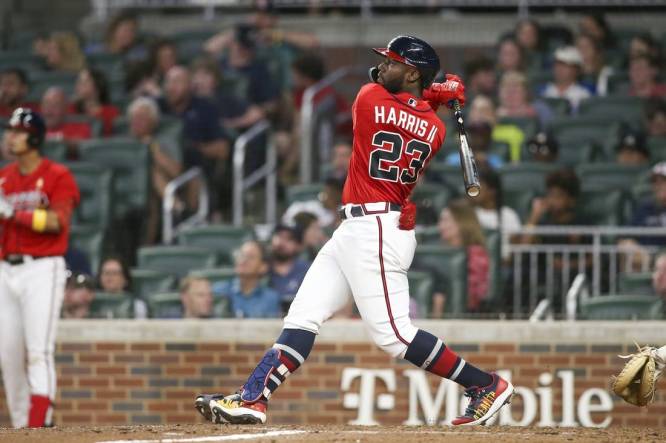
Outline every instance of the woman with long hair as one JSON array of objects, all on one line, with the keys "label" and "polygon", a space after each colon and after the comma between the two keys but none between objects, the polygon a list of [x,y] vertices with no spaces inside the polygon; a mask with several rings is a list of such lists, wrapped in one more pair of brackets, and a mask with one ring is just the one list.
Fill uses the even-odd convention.
[{"label": "woman with long hair", "polygon": [[107,80],[103,72],[93,68],[84,68],[79,73],[76,83],[71,112],[75,114],[80,114],[89,116],[101,120],[103,124],[103,131],[104,135],[110,135],[112,132],[113,121],[119,114],[118,108],[111,104],[109,88]]}]

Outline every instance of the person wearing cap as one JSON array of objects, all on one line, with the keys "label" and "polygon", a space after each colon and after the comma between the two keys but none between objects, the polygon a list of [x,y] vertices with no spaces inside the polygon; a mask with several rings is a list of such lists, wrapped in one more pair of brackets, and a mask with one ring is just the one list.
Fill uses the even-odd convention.
[{"label": "person wearing cap", "polygon": [[90,318],[91,314],[90,309],[95,296],[95,283],[94,278],[89,275],[80,273],[74,273],[67,279],[61,315],[62,319],[79,319]]},{"label": "person wearing cap", "polygon": [[644,135],[641,132],[629,131],[620,136],[619,142],[617,146],[616,157],[616,162],[619,164],[633,166],[648,166],[650,161],[650,154],[647,148]]},{"label": "person wearing cap", "polygon": [[[631,226],[656,228],[659,227],[666,228],[666,162],[660,162],[653,166],[651,175],[652,185],[652,196],[640,204],[634,212],[631,222]],[[639,243],[643,245],[649,245],[666,246],[666,234],[659,236],[641,236],[634,239]]]},{"label": "person wearing cap", "polygon": [[46,125],[41,115],[27,108],[17,108],[8,122],[3,139],[16,160],[0,170],[0,307],[0,361],[2,376],[13,427],[41,427],[49,424],[53,402],[56,396],[56,379],[54,353],[57,322],[64,295],[66,272],[64,256],[68,246],[71,214],[80,201],[79,189],[72,174],[66,167],[41,156],[40,149],[45,139]]},{"label": "person wearing cap", "polygon": [[526,147],[529,161],[547,163],[556,163],[558,156],[558,144],[555,138],[548,133],[543,131],[538,133],[528,141]]},{"label": "person wearing cap", "polygon": [[295,225],[290,225],[280,224],[275,229],[271,239],[270,248],[270,263],[268,275],[268,285],[280,295],[281,301],[283,306],[286,310],[295,296],[311,264],[311,262],[299,258],[303,250],[303,233],[301,229]]},{"label": "person wearing cap", "polygon": [[555,62],[553,66],[553,73],[554,81],[547,84],[540,95],[545,98],[563,98],[568,100],[573,110],[577,109],[581,101],[591,97],[590,91],[580,84],[578,81],[582,66],[582,58],[577,48],[572,46],[567,46],[556,50],[554,56]]}]

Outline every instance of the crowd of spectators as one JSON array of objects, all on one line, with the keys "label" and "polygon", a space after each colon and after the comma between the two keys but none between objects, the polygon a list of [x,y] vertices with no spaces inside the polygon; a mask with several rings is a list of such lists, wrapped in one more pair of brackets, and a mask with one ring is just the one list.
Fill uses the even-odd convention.
[{"label": "crowd of spectators", "polygon": [[[45,116],[48,142],[65,144],[67,161],[79,161],[81,144],[90,139],[122,136],[148,146],[150,191],[141,242],[146,245],[161,243],[162,201],[167,183],[192,166],[203,169],[210,195],[211,223],[230,221],[231,165],[234,138],[264,118],[273,126],[281,187],[298,184],[300,113],[305,89],[323,79],[327,70],[315,35],[281,28],[277,12],[270,7],[256,10],[247,20],[208,37],[194,54],[184,52],[175,40],[143,34],[137,16],[123,12],[110,21],[102,42],[85,42],[72,32],[58,32],[34,40],[33,50],[46,74],[69,82],[55,81],[35,94],[32,73],[19,66],[4,68],[0,74],[0,118],[8,116],[15,107],[24,106],[39,110]],[[660,44],[650,33],[636,33],[622,46],[602,15],[584,15],[575,31],[564,27],[545,27],[534,20],[523,20],[499,39],[492,58],[489,53],[465,55],[464,76],[468,94],[465,123],[478,162],[483,192],[479,198],[470,200],[451,199],[438,215],[439,243],[467,251],[467,312],[483,312],[492,308],[483,302],[490,292],[490,257],[486,232],[502,229],[502,264],[511,266],[507,246],[513,242],[531,243],[584,244],[588,239],[578,235],[547,236],[515,234],[522,227],[584,225],[591,223],[580,209],[584,185],[564,157],[573,147],[560,141],[550,125],[563,116],[580,117],[587,102],[594,97],[636,97],[645,100],[644,112],[637,125],[623,124],[610,144],[605,161],[648,169],[649,191],[634,201],[626,225],[666,228],[666,154],[650,148],[666,138],[666,88]],[[286,203],[280,222],[266,243],[249,239],[235,252],[232,279],[216,281],[190,275],[180,281],[180,305],[159,315],[167,318],[248,317],[276,317],[285,313],[314,257],[340,220],[338,210],[351,152],[350,127],[338,126],[322,179],[322,191],[315,199]],[[78,318],[93,316],[95,293],[113,294],[130,299],[135,317],[151,317],[150,306],[136,296],[129,270],[134,258],[125,254],[104,258],[95,277],[76,270],[68,281],[63,317]],[[564,166],[545,175],[544,194],[531,199],[525,213],[507,203],[500,173],[503,167],[518,163],[558,164]],[[434,294],[424,316],[440,317],[447,312],[446,283],[435,277]],[[314,100],[333,99],[338,122],[350,113],[350,105],[334,88],[324,88]],[[176,197],[174,211],[186,214],[196,209],[198,182]],[[666,236],[622,239],[619,245],[638,250],[648,244],[664,246]],[[160,128],[175,121],[183,127],[181,139],[160,136]],[[663,296],[663,267],[663,255],[655,264],[654,290]],[[437,162],[458,165],[459,153],[445,150]],[[253,146],[246,168],[257,168],[262,147]],[[95,61],[109,56],[120,63],[103,70]],[[534,122],[533,130],[520,125],[520,120]],[[9,161],[10,155],[3,149],[2,158]]]}]

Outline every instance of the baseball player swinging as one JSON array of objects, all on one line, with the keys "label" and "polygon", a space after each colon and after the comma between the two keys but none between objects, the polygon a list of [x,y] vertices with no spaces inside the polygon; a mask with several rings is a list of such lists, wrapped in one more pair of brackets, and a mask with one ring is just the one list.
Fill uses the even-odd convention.
[{"label": "baseball player swinging", "polygon": [[408,198],[424,168],[441,147],[445,137],[446,125],[434,114],[438,106],[457,100],[464,103],[464,87],[459,77],[450,74],[444,83],[431,84],[441,65],[437,54],[427,42],[411,36],[399,36],[390,41],[387,48],[373,50],[385,58],[379,66],[370,69],[371,82],[360,89],[353,106],[354,142],[348,177],[344,189],[341,213],[342,223],[314,260],[284,320],[284,329],[272,348],[267,352],[239,391],[232,395],[199,395],[194,406],[208,419],[218,423],[246,424],[265,423],[268,399],[284,380],[302,365],[309,355],[320,326],[353,297],[369,333],[377,345],[392,356],[403,358],[423,369],[461,384],[470,400],[464,414],[453,421],[454,425],[482,425],[505,404],[510,402],[514,387],[496,374],[484,372],[462,359],[437,337],[414,326],[409,317],[409,292],[407,275],[416,247],[414,228],[416,209]]},{"label": "baseball player swinging", "polygon": [[26,108],[17,108],[8,122],[4,137],[16,161],[0,170],[0,359],[3,381],[13,427],[39,427],[51,424],[52,407],[56,392],[56,375],[54,363],[55,331],[64,294],[66,275],[64,256],[68,242],[70,215],[79,201],[79,190],[71,173],[63,166],[41,157],[39,149],[44,140],[46,129],[44,121],[40,115]]}]

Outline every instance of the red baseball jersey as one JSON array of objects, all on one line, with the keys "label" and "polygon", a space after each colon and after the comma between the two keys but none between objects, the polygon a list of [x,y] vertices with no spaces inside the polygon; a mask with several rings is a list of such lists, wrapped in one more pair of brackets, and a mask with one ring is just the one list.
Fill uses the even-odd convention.
[{"label": "red baseball jersey", "polygon": [[369,83],[361,88],[352,107],[353,127],[353,148],[348,175],[345,183],[342,200],[342,204],[353,203],[390,202],[401,204],[410,194],[423,170],[442,145],[445,137],[446,128],[427,102],[406,92],[391,94],[381,84]]},{"label": "red baseball jersey", "polygon": [[74,207],[78,205],[80,198],[79,189],[71,172],[64,166],[44,158],[35,171],[27,175],[22,175],[16,162],[9,165],[0,170],[0,191],[13,205],[15,211],[32,211],[36,209],[52,209],[59,215],[61,230],[57,233],[39,233],[34,231],[29,227],[19,225],[13,219],[5,220],[0,220],[0,257],[4,257],[10,254],[22,254],[36,256],[55,256],[62,255],[67,251],[69,232],[69,219],[63,219],[64,214],[70,215]]}]

